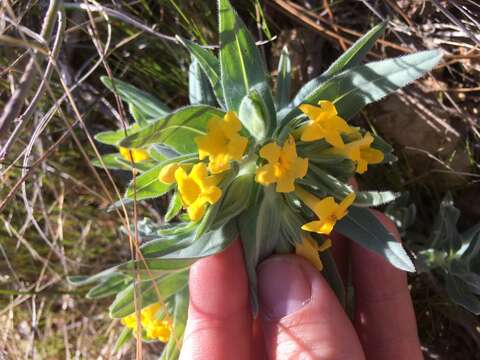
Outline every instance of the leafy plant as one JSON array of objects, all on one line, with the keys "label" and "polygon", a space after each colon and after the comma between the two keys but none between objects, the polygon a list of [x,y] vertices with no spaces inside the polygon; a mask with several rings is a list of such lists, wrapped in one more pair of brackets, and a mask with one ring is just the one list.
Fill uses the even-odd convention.
[{"label": "leafy plant", "polygon": [[[119,346],[133,336],[141,336],[144,341],[167,341],[162,359],[175,359],[178,355],[187,317],[188,289],[188,269],[196,260],[218,253],[240,236],[250,280],[252,304],[256,314],[257,308],[255,269],[259,261],[274,253],[294,252],[307,258],[320,272],[325,265],[327,277],[342,302],[344,298],[342,282],[331,259],[328,236],[333,229],[382,256],[399,269],[414,272],[414,266],[403,248],[368,208],[390,202],[399,195],[391,192],[356,191],[346,182],[356,173],[364,173],[370,166],[394,160],[391,147],[379,137],[359,128],[350,126],[347,122],[367,104],[376,101],[415,80],[434,67],[442,59],[439,51],[428,51],[362,65],[361,61],[384,31],[384,23],[376,26],[353,45],[323,74],[309,82],[290,100],[290,61],[287,48],[282,53],[277,89],[272,91],[265,65],[252,37],[228,0],[219,0],[219,31],[220,47],[218,54],[189,40],[179,39],[193,57],[189,72],[190,105],[173,111],[152,96],[119,80],[103,78],[103,82],[127,103],[135,123],[124,129],[100,133],[95,138],[100,142],[118,147],[120,153],[108,154],[93,163],[99,166],[133,170],[135,176],[123,195],[127,201],[153,199],[172,192],[171,201],[165,217],[166,223],[157,224],[145,219],[132,229],[123,229],[141,239],[140,254],[136,259],[111,268],[90,277],[76,276],[69,279],[76,286],[98,284],[86,295],[93,298],[115,295],[110,311],[111,318],[121,318],[126,328],[119,340]],[[137,321],[141,322],[143,330],[139,335]],[[175,336],[164,337],[166,332],[173,332]]]},{"label": "leafy plant", "polygon": [[480,315],[480,223],[461,233],[457,229],[457,223],[461,212],[454,205],[452,196],[448,192],[442,202],[428,242],[428,248],[417,251],[417,268],[419,272],[432,272],[446,291],[450,299],[455,303],[465,308],[476,315]]}]

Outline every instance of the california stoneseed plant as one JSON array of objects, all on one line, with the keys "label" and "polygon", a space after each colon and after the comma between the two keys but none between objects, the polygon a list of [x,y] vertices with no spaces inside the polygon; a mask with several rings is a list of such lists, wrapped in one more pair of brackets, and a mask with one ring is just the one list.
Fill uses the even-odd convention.
[{"label": "california stoneseed plant", "polygon": [[461,213],[454,205],[452,196],[448,193],[442,202],[428,241],[428,248],[423,248],[416,251],[417,257],[416,262],[417,272],[430,272],[436,284],[444,290],[451,301],[463,307],[476,315],[480,315],[480,222],[462,233],[457,230],[457,223]]},{"label": "california stoneseed plant", "polygon": [[219,0],[219,32],[220,46],[218,53],[185,39],[178,39],[193,56],[189,76],[190,105],[173,111],[149,94],[118,80],[103,78],[103,82],[127,103],[134,122],[129,128],[99,133],[96,138],[99,142],[117,147],[119,151],[94,161],[96,165],[116,169],[134,169],[135,177],[125,191],[124,203],[167,196],[171,199],[163,224],[144,219],[127,231],[137,235],[141,243],[139,257],[89,277],[76,276],[69,279],[74,285],[98,284],[87,293],[89,298],[115,297],[108,311],[113,319],[120,319],[125,327],[118,341],[117,348],[133,337],[166,343],[162,359],[178,358],[187,317],[189,267],[197,260],[220,252],[238,237],[242,242],[250,283],[253,314],[257,312],[255,267],[263,259],[274,253],[296,253],[310,261],[327,278],[341,302],[345,303],[343,285],[330,252],[332,229],[382,256],[394,266],[405,271],[415,271],[414,266],[403,248],[368,209],[395,200],[397,194],[386,191],[356,191],[347,183],[356,173],[364,174],[370,166],[393,161],[392,148],[377,135],[348,123],[363,107],[414,81],[433,68],[441,58],[439,51],[425,51],[402,57],[361,65],[362,61],[377,39],[383,34],[384,24],[376,26],[354,44],[321,75],[305,84],[291,101],[289,94],[291,70],[287,48],[282,52],[273,96],[269,83],[269,76],[254,40],[228,0]]}]

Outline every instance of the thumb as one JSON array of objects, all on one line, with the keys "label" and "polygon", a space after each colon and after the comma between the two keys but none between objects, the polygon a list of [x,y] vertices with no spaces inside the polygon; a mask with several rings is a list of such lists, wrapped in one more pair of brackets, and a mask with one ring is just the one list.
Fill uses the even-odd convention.
[{"label": "thumb", "polygon": [[259,296],[261,307],[261,322],[268,359],[282,360],[287,359],[318,359],[331,360],[343,359],[356,360],[365,358],[359,340],[349,319],[328,284],[318,271],[302,258],[294,255],[281,255],[272,257],[261,264],[258,269],[258,280]]}]

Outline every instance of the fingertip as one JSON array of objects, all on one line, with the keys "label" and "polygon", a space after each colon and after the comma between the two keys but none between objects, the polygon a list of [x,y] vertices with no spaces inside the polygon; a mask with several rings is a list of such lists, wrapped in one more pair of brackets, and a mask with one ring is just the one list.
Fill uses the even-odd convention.
[{"label": "fingertip", "polygon": [[258,283],[262,326],[267,354],[272,359],[311,358],[333,359],[344,353],[350,354],[352,359],[363,359],[362,351],[352,325],[328,284],[318,271],[302,258],[294,255],[279,255],[271,258],[262,263],[258,269]]},{"label": "fingertip", "polygon": [[191,267],[189,280],[190,300],[195,310],[209,316],[222,317],[227,317],[249,305],[248,295],[248,283],[240,241],[236,240],[221,253],[199,260]]},{"label": "fingertip", "polygon": [[247,278],[241,245],[238,240],[222,252],[198,261],[191,267],[189,283],[190,299],[186,329],[180,359],[227,359],[234,348],[240,359],[249,359],[252,355],[252,321],[249,298]]}]

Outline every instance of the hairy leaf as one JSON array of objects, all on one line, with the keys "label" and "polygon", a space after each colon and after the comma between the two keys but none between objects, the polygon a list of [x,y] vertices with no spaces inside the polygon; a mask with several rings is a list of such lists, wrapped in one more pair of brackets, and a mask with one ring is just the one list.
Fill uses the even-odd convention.
[{"label": "hairy leaf", "polygon": [[120,80],[114,78],[113,83],[107,76],[103,76],[99,79],[113,92],[116,92],[124,101],[135,106],[135,110],[143,113],[146,118],[158,118],[163,117],[169,113],[170,109],[163,103],[153,96],[142,90],[141,90],[134,86]]},{"label": "hairy leaf", "polygon": [[140,147],[156,143],[167,145],[182,154],[193,153],[198,151],[194,138],[201,135],[205,135],[208,121],[213,117],[223,117],[224,113],[220,110],[206,105],[195,105],[179,109],[166,117],[156,121],[132,135],[127,137],[120,142],[121,146],[130,147]]},{"label": "hairy leaf", "polygon": [[[274,103],[267,83],[265,67],[260,52],[256,46],[254,40],[243,22],[237,14],[228,0],[219,0],[219,23],[220,45],[220,55],[221,81],[228,110],[234,111],[238,113],[242,100],[253,88],[257,88],[262,94],[263,99],[269,98],[267,106]],[[269,110],[274,113],[274,109]]]},{"label": "hairy leaf", "polygon": [[394,266],[402,270],[414,272],[415,268],[410,258],[404,249],[401,243],[396,240],[394,236],[390,233],[375,215],[368,209],[356,207],[351,207],[348,212],[348,215],[336,224],[335,230],[366,248],[382,256]]}]

